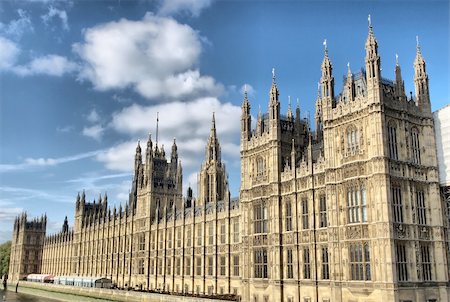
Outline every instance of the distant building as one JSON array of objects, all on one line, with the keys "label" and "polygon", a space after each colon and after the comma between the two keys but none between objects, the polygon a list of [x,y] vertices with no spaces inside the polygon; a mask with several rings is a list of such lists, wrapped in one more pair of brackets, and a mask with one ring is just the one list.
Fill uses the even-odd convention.
[{"label": "distant building", "polygon": [[[279,92],[274,72],[268,100],[268,113],[258,113],[255,130],[251,127],[250,102],[246,93],[242,104],[241,127],[241,183],[239,200],[230,198],[226,169],[222,161],[214,116],[198,183],[198,198],[193,198],[190,188],[186,197],[182,196],[182,170],[175,141],[168,161],[164,150],[149,138],[144,155],[138,142],[135,154],[134,177],[129,201],[124,208],[110,209],[106,196],[100,196],[97,201],[87,202],[84,193],[76,199],[74,228],[70,229],[65,222],[61,232],[41,239],[35,248],[43,250],[41,273],[105,277],[110,278],[119,286],[183,293],[220,294],[237,294],[247,302],[380,301],[450,301],[447,243],[448,238],[448,216],[440,194],[434,125],[429,96],[428,76],[425,62],[418,44],[414,64],[415,97],[406,97],[399,62],[395,67],[395,82],[381,77],[381,62],[373,29],[370,24],[366,45],[365,69],[353,74],[349,68],[340,94],[336,94],[331,61],[325,48],[315,114],[316,132],[311,132],[308,122],[301,118],[299,106],[294,112],[289,104],[286,114],[281,114]],[[14,237],[12,259],[23,259],[15,254],[21,252],[20,241]],[[17,278],[31,271],[22,268]]]},{"label": "distant building", "polygon": [[433,113],[434,121],[435,125],[436,143],[436,147],[437,156],[439,164],[439,181],[441,186],[445,187],[450,186],[450,104],[449,104]]},{"label": "distant building", "polygon": [[[436,150],[439,166],[439,181],[441,189],[441,194],[443,202],[443,205],[447,220],[447,227],[445,230],[446,240],[447,258],[450,259],[450,105],[446,105],[446,106],[438,110],[433,113],[434,118],[436,141]],[[448,263],[448,270],[450,273],[450,260]]]}]

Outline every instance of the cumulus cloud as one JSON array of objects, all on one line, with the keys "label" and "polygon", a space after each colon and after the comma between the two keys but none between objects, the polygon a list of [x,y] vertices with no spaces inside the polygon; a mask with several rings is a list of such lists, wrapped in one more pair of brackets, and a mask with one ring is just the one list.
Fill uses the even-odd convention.
[{"label": "cumulus cloud", "polygon": [[7,24],[0,22],[0,32],[4,35],[15,39],[19,39],[27,32],[33,32],[34,28],[32,24],[31,19],[27,11],[18,8],[17,13],[19,16],[18,18],[11,21]]},{"label": "cumulus cloud", "polygon": [[145,151],[148,133],[153,131],[152,138],[154,144],[157,112],[159,112],[159,146],[164,145],[166,156],[170,157],[171,147],[175,136],[178,148],[179,158],[182,162],[185,177],[184,182],[185,187],[190,181],[192,187],[196,186],[196,175],[205,156],[205,148],[211,127],[212,112],[215,112],[217,133],[221,145],[223,158],[229,162],[235,162],[239,160],[240,107],[229,103],[222,103],[216,98],[211,97],[207,98],[201,98],[191,102],[175,102],[145,106],[134,104],[114,113],[109,127],[117,132],[132,138],[113,147],[97,155],[97,160],[105,164],[108,169],[120,171],[132,171],[137,138],[141,140],[141,148]]},{"label": "cumulus cloud", "polygon": [[0,70],[7,70],[11,69],[14,65],[20,52],[20,50],[16,43],[10,40],[0,36]]},{"label": "cumulus cloud", "polygon": [[95,140],[100,141],[103,135],[105,129],[100,125],[98,124],[88,127],[84,127],[82,133],[83,135],[94,139]]},{"label": "cumulus cloud", "polygon": [[141,21],[134,21],[123,19],[116,22],[110,22],[87,29],[84,34],[84,42],[75,44],[72,49],[83,59],[83,63],[79,78],[91,81],[97,90],[122,89],[130,87],[143,96],[150,99],[165,98],[169,99],[174,98],[188,99],[204,95],[212,95],[217,96],[224,88],[211,77],[202,76],[196,67],[201,50],[201,38],[197,32],[189,26],[178,23],[174,19],[156,16],[148,12]]},{"label": "cumulus cloud", "polygon": [[40,57],[34,59],[26,65],[15,66],[12,69],[15,73],[21,76],[26,76],[42,74],[42,75],[57,76],[61,76],[67,73],[71,73],[77,70],[78,68],[77,64],[68,60],[68,59],[62,56],[56,55],[48,55]]},{"label": "cumulus cloud", "polygon": [[182,12],[188,13],[195,17],[198,16],[203,9],[211,5],[212,0],[163,0],[160,7],[159,12],[160,15],[173,15]]},{"label": "cumulus cloud", "polygon": [[100,117],[96,110],[97,109],[92,109],[88,115],[86,117],[87,121],[92,122],[90,123],[95,123],[100,121]]},{"label": "cumulus cloud", "polygon": [[11,40],[0,36],[0,70],[12,72],[20,76],[47,75],[50,76],[62,76],[65,74],[77,71],[79,68],[77,64],[69,60],[65,57],[51,54],[34,58],[29,62],[23,65],[16,64],[21,51],[21,50],[17,44]]},{"label": "cumulus cloud", "polygon": [[67,31],[69,30],[68,18],[67,14],[65,10],[58,9],[52,6],[49,6],[48,11],[47,13],[41,16],[42,21],[43,19],[44,24],[49,25],[49,24],[52,20],[56,18],[60,20],[63,29]]}]

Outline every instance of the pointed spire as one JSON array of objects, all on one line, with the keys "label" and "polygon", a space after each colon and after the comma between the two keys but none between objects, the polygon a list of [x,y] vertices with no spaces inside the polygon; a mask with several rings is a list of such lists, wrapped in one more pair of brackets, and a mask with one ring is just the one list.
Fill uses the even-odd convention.
[{"label": "pointed spire", "polygon": [[171,156],[172,158],[177,155],[177,150],[176,139],[174,136],[173,140],[172,151],[171,149],[172,153]]},{"label": "pointed spire", "polygon": [[140,165],[142,162],[142,157],[141,153],[140,140],[138,140],[136,149],[135,158],[135,171],[138,171],[138,169]]},{"label": "pointed spire", "polygon": [[351,77],[352,76],[351,67],[350,69],[350,64],[348,61],[347,66],[348,70],[347,75],[347,77]]},{"label": "pointed spire", "polygon": [[322,93],[322,97],[331,97],[331,100],[335,99],[334,98],[334,79],[332,75],[332,64],[328,56],[328,51],[327,42],[326,38],[323,43],[323,44],[325,48],[324,53],[324,57],[323,61],[321,65],[322,76],[321,77]]},{"label": "pointed spire", "polygon": [[368,46],[371,46],[375,48],[376,51],[377,49],[377,42],[375,38],[372,25],[370,13],[368,16],[368,27],[369,27],[367,40],[366,41],[366,48],[367,50]]},{"label": "pointed spire", "polygon": [[288,119],[292,119],[291,120],[293,119],[293,114],[291,106],[291,99],[289,95],[288,98],[288,106],[287,115]]},{"label": "pointed spire", "polygon": [[251,134],[251,121],[250,108],[250,104],[248,98],[247,88],[247,84],[244,84],[244,99],[242,104],[241,123],[241,139],[243,139],[247,140],[250,138]]},{"label": "pointed spire", "polygon": [[369,24],[369,31],[367,39],[365,45],[366,55],[365,59],[366,63],[366,79],[370,87],[368,87],[369,93],[375,93],[375,100],[382,96],[378,96],[379,92],[379,80],[381,76],[380,74],[381,70],[380,62],[380,58],[378,54],[378,45],[375,37],[373,31],[370,14],[368,18]]},{"label": "pointed spire", "polygon": [[428,76],[426,70],[426,64],[421,52],[421,49],[418,36],[416,36],[416,47],[417,51],[416,56],[414,63],[414,81],[417,100],[417,105],[426,105],[423,109],[431,110],[429,95],[429,89]]},{"label": "pointed spire", "polygon": [[147,147],[146,152],[146,156],[147,158],[151,156],[152,155],[152,151],[153,145],[151,138],[151,134],[149,131],[148,136]]},{"label": "pointed spire", "polygon": [[401,69],[399,63],[399,58],[397,53],[396,56],[395,77],[395,86],[394,84],[395,96],[400,99],[402,99],[400,98],[406,99],[406,97],[404,87],[404,81],[402,80]]},{"label": "pointed spire", "polygon": [[207,162],[214,160],[220,161],[220,148],[219,143],[217,138],[216,127],[215,118],[215,114],[213,111],[212,117],[210,134],[206,148],[206,156]]},{"label": "pointed spire", "polygon": [[272,68],[272,83],[269,95],[270,97],[270,101],[269,105],[273,105],[272,106],[278,103],[278,99],[279,93],[276,82],[275,72],[275,68]]},{"label": "pointed spire", "polygon": [[215,116],[215,112],[213,112],[212,117],[212,128],[214,131],[214,133],[216,129]]},{"label": "pointed spire", "polygon": [[141,153],[140,140],[138,140],[137,143],[136,149],[136,153],[140,153],[139,154]]},{"label": "pointed spire", "polygon": [[421,53],[420,45],[419,41],[419,37],[420,36],[416,35],[416,45],[417,53]]}]

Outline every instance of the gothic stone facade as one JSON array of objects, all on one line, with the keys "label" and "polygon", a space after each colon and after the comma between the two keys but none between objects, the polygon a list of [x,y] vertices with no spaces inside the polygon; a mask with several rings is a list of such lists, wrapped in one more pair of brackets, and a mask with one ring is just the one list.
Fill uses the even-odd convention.
[{"label": "gothic stone facade", "polygon": [[[124,209],[109,209],[106,196],[93,203],[86,202],[84,193],[76,199],[75,226],[70,230],[65,222],[62,232],[43,239],[41,272],[62,275],[99,276],[111,278],[120,287],[130,286],[145,289],[163,289],[168,291],[212,294],[233,293],[240,295],[243,301],[359,301],[450,301],[448,255],[445,248],[448,235],[448,221],[443,200],[440,196],[433,119],[431,113],[426,66],[418,44],[414,67],[416,96],[406,97],[399,63],[395,67],[395,82],[381,78],[381,65],[377,43],[371,25],[366,44],[365,68],[355,74],[348,70],[341,94],[335,95],[331,61],[326,47],[316,105],[316,132],[312,134],[297,105],[294,117],[290,104],[286,115],[280,115],[279,91],[274,76],[269,95],[268,114],[258,114],[255,130],[251,128],[250,102],[246,94],[242,105],[241,128],[241,186],[239,200],[230,198],[225,167],[221,159],[214,118],[198,183],[198,198],[193,198],[190,188],[186,198],[182,197],[182,172],[174,142],[169,162],[163,150],[149,138],[144,160],[138,143],[135,156],[135,174],[129,200]],[[25,247],[15,234],[11,266],[15,279],[29,272],[17,264]]]}]

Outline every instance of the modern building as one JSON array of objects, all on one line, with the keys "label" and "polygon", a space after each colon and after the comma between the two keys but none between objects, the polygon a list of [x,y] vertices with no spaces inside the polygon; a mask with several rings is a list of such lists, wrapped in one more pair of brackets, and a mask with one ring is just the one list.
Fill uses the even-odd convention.
[{"label": "modern building", "polygon": [[[446,211],[447,227],[445,231],[446,241],[446,246],[448,255],[448,259],[450,259],[450,191],[450,105],[446,105],[446,106],[438,110],[433,113],[435,126],[436,144],[437,149],[436,149],[439,166],[439,181],[441,189],[441,193],[443,204],[443,210]],[[450,272],[450,260],[447,267]]]},{"label": "modern building", "polygon": [[[163,149],[149,139],[144,155],[138,142],[135,155],[134,178],[129,200],[125,208],[110,209],[106,195],[91,203],[87,201],[84,193],[77,197],[75,209],[75,224],[71,230],[65,222],[61,233],[42,238],[42,266],[39,272],[60,275],[108,277],[119,286],[184,293],[221,294],[235,294],[248,302],[286,301],[290,302],[335,301],[367,302],[372,301],[450,301],[448,258],[446,236],[449,222],[440,191],[434,124],[431,109],[426,65],[418,43],[414,65],[415,97],[406,97],[399,62],[395,67],[395,82],[382,77],[378,44],[370,23],[364,68],[354,74],[349,68],[340,94],[336,93],[332,66],[326,45],[321,70],[320,88],[316,99],[315,132],[311,131],[308,122],[300,117],[300,107],[293,111],[289,104],[286,114],[282,115],[275,73],[269,93],[268,113],[258,114],[255,130],[251,127],[250,102],[246,94],[242,105],[241,128],[241,185],[239,199],[230,198],[226,170],[222,161],[214,116],[198,183],[198,197],[194,198],[189,188],[186,198],[182,196],[182,167],[178,160],[177,145],[173,144],[169,161]],[[11,275],[18,278],[29,272],[11,261]],[[15,255],[25,248],[13,237],[13,259],[26,260]]]}]

